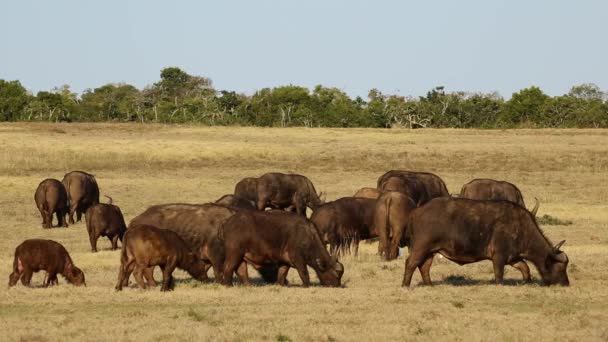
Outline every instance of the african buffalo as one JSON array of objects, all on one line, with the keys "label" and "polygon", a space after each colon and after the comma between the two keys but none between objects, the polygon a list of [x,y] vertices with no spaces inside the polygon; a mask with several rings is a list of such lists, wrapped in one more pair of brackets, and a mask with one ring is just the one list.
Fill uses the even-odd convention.
[{"label": "african buffalo", "polygon": [[257,184],[258,178],[244,178],[236,184],[234,191],[234,195],[238,197],[252,202],[253,203],[257,203]]},{"label": "african buffalo", "polygon": [[314,185],[307,177],[297,174],[266,173],[257,180],[257,210],[263,210],[268,207],[279,209],[295,208],[295,210],[298,214],[306,216],[306,208],[308,207],[314,210],[324,202],[316,192]]},{"label": "african buffalo", "polygon": [[357,256],[359,241],[373,238],[377,236],[373,226],[374,214],[376,199],[345,197],[334,201],[323,204],[314,211],[310,219],[317,227],[320,235],[323,242],[330,245],[330,253],[333,255],[343,254],[350,249],[353,244]]},{"label": "african buffalo", "polygon": [[118,240],[123,241],[123,236],[127,229],[123,215],[119,207],[112,204],[112,200],[109,196],[105,196],[109,198],[109,203],[98,203],[88,208],[85,213],[85,218],[87,230],[89,236],[92,252],[97,252],[97,241],[100,236],[108,237],[112,245],[112,250],[116,250],[118,248],[117,244]]},{"label": "african buffalo", "polygon": [[51,179],[50,178],[42,181],[38,186],[35,193],[34,199],[42,217],[42,224],[43,228],[51,228],[52,224],[53,214],[57,214],[58,226],[68,227],[67,223],[65,219],[68,209],[67,193],[62,183],[55,179]]},{"label": "african buffalo", "polygon": [[423,172],[419,172],[399,170],[392,170],[387,172],[378,179],[377,184],[377,188],[381,189],[382,184],[390,177],[413,177],[419,179],[423,183],[427,193],[427,197],[430,199],[438,197],[449,197],[450,195],[448,191],[444,181],[439,177],[433,173]]},{"label": "african buffalo", "polygon": [[214,202],[216,204],[235,207],[239,208],[248,209],[256,209],[255,202],[239,197],[235,195],[228,194],[223,196]]},{"label": "african buffalo", "polygon": [[[198,253],[192,251],[186,243],[175,232],[146,225],[131,227],[125,234],[121,254],[121,262],[116,290],[121,291],[123,286],[127,286],[129,276],[132,271],[140,288],[146,288],[142,275],[143,271],[158,265],[162,269],[163,277],[161,291],[167,291],[173,289],[173,271],[177,268],[183,269],[196,279],[201,280],[206,271],[204,262],[199,258]],[[155,286],[155,283],[149,285]]]},{"label": "african buffalo", "polygon": [[537,224],[534,216],[524,208],[510,201],[473,200],[458,198],[436,198],[411,213],[408,223],[405,239],[409,247],[409,255],[405,263],[405,271],[402,286],[409,287],[413,273],[419,267],[425,285],[431,285],[430,270],[434,254],[439,253],[448,259],[462,265],[483,260],[491,260],[493,264],[496,284],[503,284],[504,265],[509,264],[514,265],[524,260],[532,262],[536,267],[546,285],[560,284],[567,286],[569,282],[566,271],[568,263],[568,256],[559,249],[564,241],[560,242],[554,247],[544,234]]},{"label": "african buffalo", "polygon": [[[519,189],[514,184],[504,181],[500,181],[489,179],[474,179],[463,186],[460,193],[460,197],[477,200],[507,200],[516,203],[525,208],[525,203],[522,195]],[[539,205],[538,200],[536,201],[535,207],[530,211],[536,216]]]},{"label": "african buffalo", "polygon": [[74,225],[74,213],[77,213],[77,221],[80,221],[83,213],[91,206],[99,203],[99,189],[95,177],[91,174],[81,171],[72,171],[65,175],[62,181],[67,193],[69,205],[69,223]]},{"label": "african buffalo", "polygon": [[58,284],[57,274],[61,274],[70,283],[76,286],[85,285],[85,279],[84,274],[79,268],[75,266],[68,252],[62,245],[57,242],[52,240],[34,239],[24,240],[15,250],[13,266],[13,271],[9,277],[9,286],[14,286],[20,278],[23,286],[29,286],[34,272],[43,271],[47,271],[42,285],[46,287]]},{"label": "african buffalo", "polygon": [[365,187],[360,189],[351,197],[363,198],[376,199],[380,196],[381,192],[377,189],[373,188]]},{"label": "african buffalo", "polygon": [[379,190],[383,192],[388,191],[396,191],[404,194],[413,200],[417,206],[423,205],[431,199],[423,182],[418,177],[402,176],[387,177],[380,186]]},{"label": "african buffalo", "polygon": [[[220,237],[224,242],[225,254],[223,283],[228,286],[232,286],[232,275],[235,270],[246,263],[259,267],[270,264],[279,266],[278,284],[285,285],[290,266],[296,268],[302,281],[304,287],[308,287],[310,283],[307,266],[313,267],[322,285],[337,287],[341,285],[341,278],[344,271],[342,264],[333,259],[328,253],[321,241],[315,225],[304,217],[291,213],[279,212],[242,211],[229,218],[221,229]],[[249,284],[247,276],[239,273],[244,284]]]},{"label": "african buffalo", "polygon": [[385,260],[394,260],[398,255],[398,248],[404,246],[404,236],[407,226],[408,219],[411,212],[417,205],[411,198],[400,192],[392,191],[388,191],[383,193],[377,201],[374,212],[374,227],[379,239],[379,244],[378,248],[379,254],[384,256]]}]

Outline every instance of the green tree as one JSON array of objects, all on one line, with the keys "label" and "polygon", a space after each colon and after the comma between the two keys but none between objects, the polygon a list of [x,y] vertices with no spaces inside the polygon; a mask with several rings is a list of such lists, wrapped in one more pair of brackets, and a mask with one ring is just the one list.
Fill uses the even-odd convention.
[{"label": "green tree", "polygon": [[13,121],[19,119],[24,112],[24,110],[30,101],[31,97],[19,81],[7,81],[0,79],[0,121]]},{"label": "green tree", "polygon": [[528,123],[542,124],[542,112],[546,102],[549,98],[549,96],[543,93],[540,88],[533,86],[513,94],[510,100],[506,102],[501,120],[504,125],[511,126],[519,124]]}]

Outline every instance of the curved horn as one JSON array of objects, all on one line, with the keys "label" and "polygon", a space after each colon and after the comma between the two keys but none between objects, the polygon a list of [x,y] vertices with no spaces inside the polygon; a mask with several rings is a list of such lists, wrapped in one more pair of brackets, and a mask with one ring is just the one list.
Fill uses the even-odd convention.
[{"label": "curved horn", "polygon": [[559,251],[560,247],[565,243],[565,240],[563,240],[561,241],[554,246],[554,249],[556,252]]},{"label": "curved horn", "polygon": [[559,252],[559,253],[553,256],[554,260],[558,261],[559,262],[566,263],[568,262],[568,258],[565,252]]},{"label": "curved horn", "polygon": [[321,203],[325,203],[326,199],[326,195],[322,190],[318,195],[318,197],[321,202]]},{"label": "curved horn", "polygon": [[112,204],[113,203],[113,199],[109,196],[107,195],[103,195],[109,199],[108,204]]},{"label": "curved horn", "polygon": [[539,201],[535,196],[535,204],[534,208],[530,211],[534,216],[536,216],[539,206]]}]

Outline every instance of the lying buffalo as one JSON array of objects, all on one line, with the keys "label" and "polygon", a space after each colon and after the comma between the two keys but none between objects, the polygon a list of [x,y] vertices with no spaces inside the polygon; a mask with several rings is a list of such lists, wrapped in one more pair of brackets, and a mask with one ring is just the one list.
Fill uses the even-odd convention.
[{"label": "lying buffalo", "polygon": [[235,196],[252,202],[253,204],[257,203],[257,184],[258,178],[244,178],[236,184],[234,192]]},{"label": "lying buffalo", "polygon": [[402,193],[413,200],[416,205],[423,205],[431,199],[423,182],[418,177],[401,176],[399,177],[388,177],[380,186],[379,190],[383,192],[390,191],[394,191]]},{"label": "lying buffalo", "polygon": [[382,184],[390,177],[411,177],[419,179],[423,183],[426,190],[428,199],[439,197],[449,197],[450,195],[444,182],[441,178],[436,175],[432,173],[424,172],[420,172],[397,170],[392,170],[387,172],[378,179],[377,184],[377,188],[381,189]]},{"label": "lying buffalo", "polygon": [[70,283],[76,286],[85,285],[85,279],[84,274],[79,268],[75,266],[67,250],[60,244],[52,240],[34,239],[26,240],[17,247],[14,254],[13,271],[9,277],[9,286],[14,286],[20,278],[23,286],[29,286],[34,272],[43,271],[47,271],[42,285],[46,287],[58,284],[57,274],[61,274]]},{"label": "lying buffalo", "polygon": [[377,236],[373,227],[374,215],[376,200],[372,199],[364,198],[345,197],[334,201],[323,204],[314,211],[310,219],[317,227],[320,235],[323,242],[330,245],[330,253],[333,255],[343,254],[350,249],[351,245],[354,245],[355,251],[355,255],[357,254],[359,241],[373,238]]},{"label": "lying buffalo", "polygon": [[[520,190],[513,184],[505,181],[500,181],[489,179],[475,179],[463,186],[460,193],[460,197],[477,200],[507,200],[516,203],[525,208],[524,200]],[[531,211],[536,217],[539,204],[537,199],[535,206]]]},{"label": "lying buffalo", "polygon": [[566,271],[568,263],[567,255],[559,250],[564,240],[554,247],[538,226],[533,215],[523,207],[508,201],[480,201],[457,198],[437,198],[414,210],[410,216],[406,233],[406,241],[409,247],[409,255],[406,261],[402,286],[409,287],[413,273],[419,267],[425,285],[431,285],[430,270],[434,254],[439,253],[448,259],[462,265],[483,260],[491,260],[493,264],[496,284],[503,284],[504,265],[509,264],[514,265],[525,260],[532,262],[536,267],[546,285],[558,284],[568,286],[569,282]]},{"label": "lying buffalo", "polygon": [[256,209],[255,202],[239,197],[235,195],[228,194],[223,196],[214,202],[216,204],[235,207],[237,208],[250,209]]},{"label": "lying buffalo", "polygon": [[[168,204],[152,206],[129,222],[129,227],[145,224],[174,231],[188,244],[191,249],[198,252],[200,258],[206,263],[206,271],[212,266],[216,282],[220,282],[221,278],[223,254],[223,242],[218,241],[217,236],[218,229],[226,220],[240,210],[237,208],[208,203],[209,204]],[[258,269],[264,280],[271,283],[276,283],[278,267],[265,267]],[[148,271],[145,275],[148,280],[152,278],[152,274]],[[201,279],[207,280],[206,272]]]},{"label": "lying buffalo", "polygon": [[[121,291],[123,286],[127,286],[129,276],[132,272],[140,288],[146,288],[142,275],[145,270],[158,266],[162,269],[163,277],[161,291],[167,291],[172,289],[174,284],[172,274],[176,267],[182,269],[190,274],[193,278],[201,280],[206,271],[204,263],[175,232],[165,229],[161,229],[147,225],[131,227],[125,235],[121,253],[121,262],[116,290]],[[156,285],[152,280],[152,286]]]},{"label": "lying buffalo", "polygon": [[99,189],[95,177],[91,174],[81,171],[72,171],[65,175],[62,181],[67,193],[69,205],[69,223],[74,225],[74,212],[77,216],[77,221],[80,221],[83,213],[91,206],[99,203]]},{"label": "lying buffalo", "polygon": [[[344,271],[343,265],[335,260],[329,255],[321,241],[315,226],[304,217],[292,213],[278,212],[243,211],[236,214],[225,223],[221,231],[221,237],[224,241],[225,255],[223,281],[226,286],[232,286],[232,274],[246,263],[259,267],[266,265],[279,265],[278,284],[286,285],[286,278],[290,267],[296,268],[302,281],[304,287],[308,287],[310,283],[307,266],[313,267],[322,285],[337,287],[341,285],[341,278]],[[239,274],[244,285],[249,283],[246,274]]]},{"label": "lying buffalo", "polygon": [[404,247],[404,236],[411,211],[416,208],[416,203],[409,197],[401,192],[391,191],[387,191],[382,194],[376,203],[374,213],[374,224],[375,230],[379,238],[379,243],[378,250],[380,255],[384,255],[385,260],[394,260],[398,255],[399,246]]},{"label": "lying buffalo", "polygon": [[377,189],[373,188],[365,187],[360,189],[351,197],[363,198],[376,199],[380,196],[381,192]]},{"label": "lying buffalo", "polygon": [[36,205],[39,210],[42,217],[42,224],[43,228],[51,228],[52,226],[53,214],[57,214],[58,226],[68,227],[67,223],[65,219],[68,209],[67,193],[62,183],[55,179],[51,179],[50,178],[42,181],[38,186],[35,193],[35,199]]},{"label": "lying buffalo", "polygon": [[324,202],[317,193],[313,184],[307,177],[297,174],[266,173],[257,180],[257,210],[263,210],[268,207],[279,209],[283,209],[294,208],[297,213],[306,216],[306,208],[308,207],[314,210]]},{"label": "lying buffalo", "polygon": [[109,203],[98,203],[88,208],[85,213],[85,218],[87,230],[89,236],[92,252],[97,252],[97,240],[102,236],[107,237],[111,242],[113,251],[118,248],[117,244],[119,239],[123,242],[123,236],[127,229],[123,215],[119,207],[112,204],[112,199],[106,195],[109,199]]}]

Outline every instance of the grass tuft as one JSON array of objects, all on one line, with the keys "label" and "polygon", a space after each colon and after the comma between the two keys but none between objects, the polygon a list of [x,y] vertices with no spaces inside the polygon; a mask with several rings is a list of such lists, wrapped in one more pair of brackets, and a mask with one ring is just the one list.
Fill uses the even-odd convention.
[{"label": "grass tuft", "polygon": [[555,225],[568,226],[573,224],[573,221],[569,220],[562,220],[556,217],[546,214],[541,217],[536,218],[539,225]]}]

